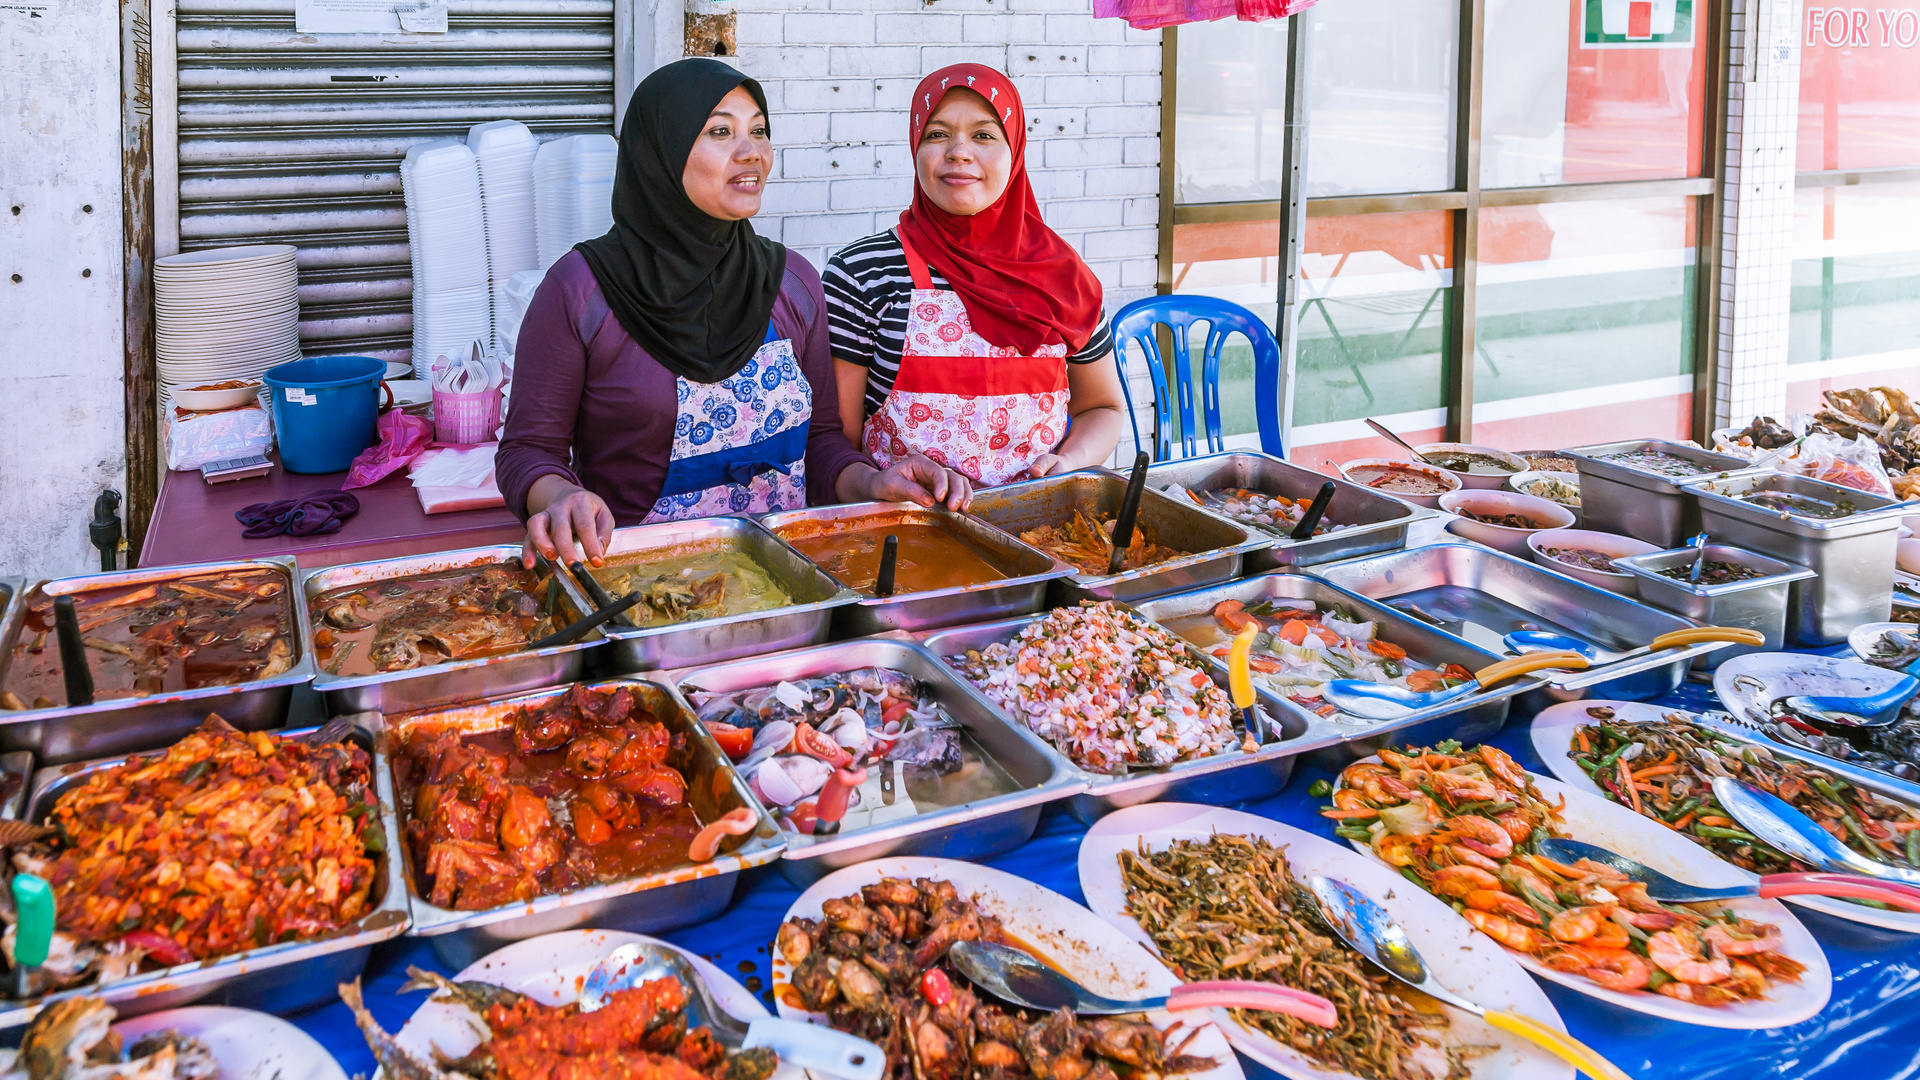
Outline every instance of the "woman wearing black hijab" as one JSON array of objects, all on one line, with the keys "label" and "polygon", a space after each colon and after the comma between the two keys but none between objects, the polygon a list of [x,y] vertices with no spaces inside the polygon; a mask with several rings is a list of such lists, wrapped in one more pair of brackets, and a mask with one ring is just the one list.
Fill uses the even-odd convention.
[{"label": "woman wearing black hijab", "polygon": [[497,480],[509,506],[527,523],[526,554],[599,563],[612,528],[653,521],[760,512],[866,499],[960,502],[964,489],[926,458],[907,459],[882,470],[847,441],[839,421],[824,302],[817,272],[805,259],[754,233],[747,219],[758,211],[773,156],[764,95],[758,83],[714,59],[688,59],[656,70],[635,89],[621,133],[609,233],[577,247],[550,268],[521,325],[506,431],[496,457]]}]

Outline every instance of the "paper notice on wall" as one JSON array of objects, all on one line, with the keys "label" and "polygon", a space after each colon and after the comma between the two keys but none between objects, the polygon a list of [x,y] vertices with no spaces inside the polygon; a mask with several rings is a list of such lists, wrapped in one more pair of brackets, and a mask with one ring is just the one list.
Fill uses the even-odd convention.
[{"label": "paper notice on wall", "polygon": [[447,0],[328,0],[295,0],[296,32],[304,34],[349,33],[447,33]]}]

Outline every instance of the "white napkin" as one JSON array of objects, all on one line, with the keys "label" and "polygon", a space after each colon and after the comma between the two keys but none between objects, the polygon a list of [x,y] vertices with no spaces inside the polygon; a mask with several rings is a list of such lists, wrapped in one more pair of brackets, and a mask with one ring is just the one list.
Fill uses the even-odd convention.
[{"label": "white napkin", "polygon": [[411,481],[415,487],[450,487],[483,489],[493,486],[494,456],[497,446],[489,444],[465,449],[442,448],[416,459],[410,470]]}]

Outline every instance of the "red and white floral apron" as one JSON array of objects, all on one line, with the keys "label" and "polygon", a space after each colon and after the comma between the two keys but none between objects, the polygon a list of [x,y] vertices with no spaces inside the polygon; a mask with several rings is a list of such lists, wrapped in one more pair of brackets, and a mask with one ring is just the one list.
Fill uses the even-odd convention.
[{"label": "red and white floral apron", "polygon": [[1024,478],[1036,458],[1053,451],[1069,425],[1066,345],[1043,345],[1037,354],[1026,357],[1013,348],[994,346],[975,333],[960,298],[953,291],[934,289],[927,264],[902,237],[901,242],[914,285],[900,369],[880,410],[867,419],[863,441],[865,451],[883,467],[915,451],[988,487]]}]

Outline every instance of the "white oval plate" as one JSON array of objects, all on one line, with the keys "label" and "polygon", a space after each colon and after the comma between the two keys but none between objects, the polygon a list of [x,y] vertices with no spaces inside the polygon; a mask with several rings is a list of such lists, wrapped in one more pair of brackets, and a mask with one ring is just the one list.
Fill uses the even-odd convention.
[{"label": "white oval plate", "polygon": [[[1126,897],[1117,859],[1121,850],[1162,850],[1178,839],[1204,840],[1214,833],[1260,836],[1283,848],[1295,877],[1321,874],[1347,881],[1381,905],[1410,934],[1439,984],[1486,1008],[1515,1010],[1561,1032],[1565,1025],[1543,991],[1510,956],[1458,917],[1447,904],[1409,883],[1397,873],[1334,842],[1278,822],[1234,810],[1182,803],[1154,803],[1129,807],[1105,816],[1088,831],[1079,849],[1079,880],[1089,908],[1127,937],[1154,952],[1152,939],[1126,912]],[[1572,1080],[1573,1068],[1530,1042],[1495,1029],[1475,1015],[1445,1006],[1453,1044],[1493,1049],[1467,1060],[1474,1080]],[[1213,1016],[1237,1051],[1293,1080],[1353,1080],[1350,1073],[1324,1068],[1268,1035],[1240,1025],[1226,1009],[1214,1009]]]},{"label": "white oval plate", "polygon": [[[1593,721],[1584,710],[1605,705],[1615,710],[1611,724],[1634,724],[1658,721],[1671,712],[1692,716],[1684,710],[1665,710],[1639,702],[1582,701],[1557,704],[1539,712],[1532,724],[1533,747],[1555,777],[1576,790],[1613,802],[1568,755],[1575,729]],[[1830,916],[1898,932],[1920,933],[1920,913],[1876,909],[1834,898],[1814,896],[1787,897],[1788,901]],[[1759,876],[1719,860],[1728,868],[1743,874],[1751,881],[1757,881]]]},{"label": "white oval plate", "polygon": [[[1758,1030],[1784,1027],[1815,1016],[1831,998],[1832,971],[1816,940],[1781,902],[1754,897],[1716,903],[1747,919],[1779,926],[1783,939],[1782,953],[1806,966],[1800,982],[1775,984],[1769,997],[1722,1007],[1697,1005],[1651,992],[1610,991],[1582,976],[1551,969],[1529,955],[1509,950],[1514,959],[1532,974],[1619,1007],[1675,1021],[1716,1028]],[[1575,789],[1552,778],[1529,774],[1547,801],[1565,800],[1561,823],[1568,836],[1606,848],[1680,880],[1715,888],[1747,884],[1749,876],[1660,824],[1602,798]],[[1348,841],[1357,851],[1385,867],[1364,842]]]},{"label": "white oval plate", "polygon": [[319,1042],[294,1025],[278,1017],[252,1010],[223,1006],[191,1006],[142,1015],[112,1025],[126,1047],[147,1034],[170,1029],[199,1040],[209,1049],[220,1068],[220,1080],[346,1080],[345,1072]]},{"label": "white oval plate", "polygon": [[[781,920],[820,917],[824,900],[849,895],[887,878],[947,880],[953,883],[960,895],[1000,921],[1005,929],[1058,969],[1096,993],[1121,1000],[1163,995],[1180,983],[1153,955],[1080,905],[1040,885],[988,867],[957,860],[920,857],[888,857],[844,868],[815,883],[796,899]],[[1215,1068],[1183,1075],[1183,1080],[1244,1080],[1244,1073],[1225,1035],[1208,1014],[1183,1052],[1215,1060]],[[789,1005],[782,991],[790,982],[792,967],[775,946],[770,967],[777,1011],[786,1018],[826,1024],[826,1017]],[[1145,1014],[1150,1022],[1163,1031],[1179,1023],[1193,1028],[1202,1016],[1158,1011]]]},{"label": "white oval plate", "polygon": [[1904,677],[1902,673],[1846,658],[1796,653],[1754,653],[1733,657],[1714,670],[1713,688],[1727,711],[1738,718],[1764,724],[1773,722],[1767,711],[1774,700],[1793,695],[1864,697],[1887,690]]},{"label": "white oval plate", "polygon": [[[589,973],[604,956],[628,943],[651,943],[670,947],[690,961],[718,1006],[744,1022],[769,1015],[765,1007],[736,980],[706,960],[671,943],[643,935],[620,931],[576,930],[553,933],[513,943],[477,961],[455,976],[456,981],[478,980],[519,992],[547,1005],[558,1006],[576,1001]],[[426,1000],[394,1037],[397,1044],[423,1062],[432,1062],[434,1050],[450,1058],[462,1057],[480,1044],[482,1033],[479,1018],[464,1007],[445,1001]],[[806,1080],[806,1071],[783,1063],[769,1080]]]},{"label": "white oval plate", "polygon": [[1849,633],[1847,642],[1854,655],[1862,662],[1869,662],[1867,656],[1873,645],[1888,631],[1900,631],[1910,635],[1920,634],[1920,627],[1912,623],[1896,622],[1879,622],[1860,625]]}]

